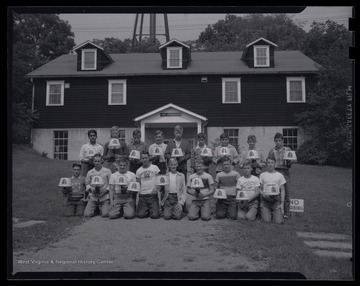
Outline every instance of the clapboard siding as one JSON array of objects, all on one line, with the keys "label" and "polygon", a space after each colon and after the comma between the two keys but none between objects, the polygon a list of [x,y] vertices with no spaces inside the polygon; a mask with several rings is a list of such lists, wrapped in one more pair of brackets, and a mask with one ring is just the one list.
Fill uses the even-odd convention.
[{"label": "clapboard siding", "polygon": [[[35,87],[35,108],[40,112],[40,119],[36,128],[99,128],[117,125],[124,127],[135,127],[133,119],[144,114],[167,104],[172,103],[208,118],[208,126],[218,127],[225,126],[287,126],[294,125],[293,114],[303,109],[307,104],[286,104],[286,76],[292,75],[232,75],[227,77],[241,77],[241,104],[222,104],[222,79],[223,75],[210,75],[207,83],[201,83],[201,76],[150,76],[124,77],[120,79],[127,79],[127,105],[108,106],[108,80],[113,78],[71,78],[65,79],[65,83],[70,83],[70,88],[65,89],[64,106],[46,106],[46,80],[34,79]],[[306,76],[306,85],[307,89],[316,81],[313,77]]]}]

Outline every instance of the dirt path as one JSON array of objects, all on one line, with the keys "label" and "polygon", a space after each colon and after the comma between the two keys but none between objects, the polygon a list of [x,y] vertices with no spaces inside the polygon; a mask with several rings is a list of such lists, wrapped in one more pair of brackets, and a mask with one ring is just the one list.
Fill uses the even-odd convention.
[{"label": "dirt path", "polygon": [[14,252],[14,272],[55,271],[233,271],[263,271],[268,266],[263,262],[257,261],[226,251],[220,251],[224,249],[220,237],[221,224],[233,223],[236,228],[237,221],[212,220],[207,222],[201,220],[190,222],[186,217],[179,221],[166,221],[162,218],[157,220],[147,219],[140,219],[126,220],[122,218],[115,220],[104,219],[100,217],[94,217],[74,229],[70,236],[36,252]]}]

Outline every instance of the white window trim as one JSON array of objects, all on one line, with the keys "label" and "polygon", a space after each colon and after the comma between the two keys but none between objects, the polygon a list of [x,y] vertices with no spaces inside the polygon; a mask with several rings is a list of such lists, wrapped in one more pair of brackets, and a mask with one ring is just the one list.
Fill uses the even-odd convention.
[{"label": "white window trim", "polygon": [[[82,54],[81,69],[84,70],[96,70],[97,68],[97,49],[82,49],[81,52],[82,50]],[[92,68],[85,68],[85,62],[84,58],[85,60],[84,53],[87,52],[94,52],[94,67]]]},{"label": "white window trim", "polygon": [[[268,45],[254,45],[254,67],[269,67],[270,65],[270,53],[269,51],[270,49]],[[257,48],[266,48],[266,63],[265,65],[261,65],[257,64]]]},{"label": "white window trim", "polygon": [[[222,103],[225,104],[237,104],[241,103],[241,78],[222,78]],[[237,81],[237,98],[238,98],[237,102],[225,102],[225,83],[228,81]]]},{"label": "white window trim", "polygon": [[[63,106],[64,104],[64,81],[47,81],[46,92],[46,106]],[[53,84],[61,84],[61,103],[59,104],[51,104],[49,103],[50,89],[50,85],[52,85]]]},{"label": "white window trim", "polygon": [[[306,102],[305,85],[305,77],[287,77],[286,80],[287,98],[287,103],[304,103]],[[290,81],[301,81],[302,83],[302,100],[300,101],[290,101]]]},{"label": "white window trim", "polygon": [[[127,93],[127,80],[108,80],[108,105],[126,105]],[[123,85],[123,103],[113,103],[111,102],[112,88],[112,84],[114,84],[115,83],[122,83]]]},{"label": "white window trim", "polygon": [[[167,47],[167,68],[171,68],[169,69],[176,68],[182,68],[182,49],[183,51],[182,47]],[[179,65],[177,66],[170,66],[170,51],[172,50],[179,50]]]}]

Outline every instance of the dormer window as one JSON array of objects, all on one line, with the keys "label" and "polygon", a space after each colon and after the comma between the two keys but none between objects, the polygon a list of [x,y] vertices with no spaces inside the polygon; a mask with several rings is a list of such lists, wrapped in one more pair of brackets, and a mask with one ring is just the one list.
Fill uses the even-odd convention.
[{"label": "dormer window", "polygon": [[182,47],[168,47],[167,50],[167,68],[182,68]]},{"label": "dormer window", "polygon": [[269,67],[270,65],[269,46],[263,45],[254,45],[254,67]]},{"label": "dormer window", "polygon": [[96,70],[97,68],[97,49],[82,49],[82,58],[81,69],[84,70]]}]

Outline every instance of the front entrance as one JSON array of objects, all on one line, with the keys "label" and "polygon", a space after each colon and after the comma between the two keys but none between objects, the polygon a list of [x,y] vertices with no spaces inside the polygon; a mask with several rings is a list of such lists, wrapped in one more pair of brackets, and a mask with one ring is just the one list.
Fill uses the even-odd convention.
[{"label": "front entrance", "polygon": [[[141,140],[148,143],[150,146],[154,141],[154,134],[156,130],[160,130],[164,133],[165,144],[174,138],[174,127],[179,124],[184,128],[183,137],[191,142],[191,148],[193,148],[195,144],[195,139],[197,134],[204,131],[204,126],[207,121],[207,118],[171,103],[169,104],[147,113],[134,119],[135,122],[140,125],[141,133]],[[190,171],[190,160],[188,160],[188,171]]]}]

